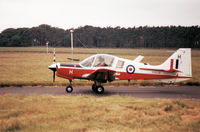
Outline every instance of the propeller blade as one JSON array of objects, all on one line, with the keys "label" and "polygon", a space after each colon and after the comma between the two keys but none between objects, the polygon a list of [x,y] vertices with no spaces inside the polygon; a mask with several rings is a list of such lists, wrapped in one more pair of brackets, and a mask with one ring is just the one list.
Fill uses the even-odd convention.
[{"label": "propeller blade", "polygon": [[67,59],[75,61],[79,61],[79,59],[77,58],[67,58]]},{"label": "propeller blade", "polygon": [[57,62],[56,61],[55,50],[55,49],[54,47],[54,52],[53,63]]},{"label": "propeller blade", "polygon": [[48,67],[50,69],[53,71],[53,82],[55,82],[55,73],[57,69],[56,60],[55,52],[55,48],[54,47],[53,58],[53,64]]},{"label": "propeller blade", "polygon": [[55,82],[55,72],[57,71],[53,70],[53,82]]}]

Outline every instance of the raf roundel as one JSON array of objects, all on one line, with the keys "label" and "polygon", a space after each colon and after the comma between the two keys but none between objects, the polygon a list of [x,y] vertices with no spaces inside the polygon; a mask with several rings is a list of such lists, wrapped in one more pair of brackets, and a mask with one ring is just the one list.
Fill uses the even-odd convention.
[{"label": "raf roundel", "polygon": [[135,67],[131,65],[128,65],[126,69],[127,73],[132,74],[135,72]]}]

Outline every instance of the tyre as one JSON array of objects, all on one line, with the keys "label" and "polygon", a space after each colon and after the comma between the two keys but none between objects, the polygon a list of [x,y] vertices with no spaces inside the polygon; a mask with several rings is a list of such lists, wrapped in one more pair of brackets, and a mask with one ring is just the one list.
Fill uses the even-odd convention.
[{"label": "tyre", "polygon": [[66,91],[67,93],[71,93],[73,90],[72,85],[71,87],[70,85],[66,87]]},{"label": "tyre", "polygon": [[94,91],[98,94],[103,94],[104,92],[104,87],[100,85],[98,86],[96,86],[96,90]]}]

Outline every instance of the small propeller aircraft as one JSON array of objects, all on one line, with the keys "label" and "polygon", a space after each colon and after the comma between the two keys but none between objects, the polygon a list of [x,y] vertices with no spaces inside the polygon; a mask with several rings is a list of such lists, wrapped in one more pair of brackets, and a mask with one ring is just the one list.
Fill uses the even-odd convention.
[{"label": "small propeller aircraft", "polygon": [[166,60],[163,64],[155,66],[140,62],[144,56],[139,56],[134,60],[130,60],[111,55],[105,54],[99,54],[93,55],[87,58],[79,63],[55,63],[55,51],[54,54],[54,63],[47,68],[51,69],[53,72],[53,80],[55,80],[55,72],[58,77],[61,77],[69,80],[70,85],[66,87],[66,92],[70,93],[73,91],[72,84],[72,79],[82,79],[91,80],[95,82],[92,86],[92,90],[96,93],[101,95],[104,91],[104,87],[101,85],[102,83],[111,82],[115,80],[127,80],[142,79],[146,79],[158,81],[168,83],[173,83],[190,79],[192,78],[191,61],[191,48],[180,48]]}]

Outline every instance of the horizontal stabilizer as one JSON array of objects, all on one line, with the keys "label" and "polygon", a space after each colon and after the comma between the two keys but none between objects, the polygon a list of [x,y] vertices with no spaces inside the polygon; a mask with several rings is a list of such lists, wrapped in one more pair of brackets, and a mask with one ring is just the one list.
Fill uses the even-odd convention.
[{"label": "horizontal stabilizer", "polygon": [[67,59],[75,61],[79,61],[79,59],[75,58],[67,58]]},{"label": "horizontal stabilizer", "polygon": [[163,69],[159,69],[145,68],[140,68],[140,70],[147,70],[154,71],[158,71],[171,72],[181,72],[181,71],[174,69],[167,70]]},{"label": "horizontal stabilizer", "polygon": [[[174,59],[171,59],[170,62],[170,69],[169,70],[165,69],[160,69],[146,68],[140,68],[140,70],[145,70],[158,71],[171,72],[181,72],[181,71],[173,68],[174,64]],[[177,67],[177,66],[176,65],[176,67]]]},{"label": "horizontal stabilizer", "polygon": [[136,62],[141,62],[141,60],[145,57],[140,55],[138,56],[133,60]]}]

